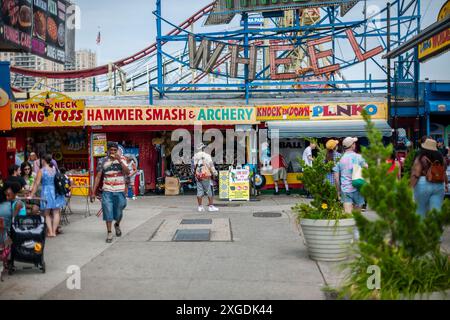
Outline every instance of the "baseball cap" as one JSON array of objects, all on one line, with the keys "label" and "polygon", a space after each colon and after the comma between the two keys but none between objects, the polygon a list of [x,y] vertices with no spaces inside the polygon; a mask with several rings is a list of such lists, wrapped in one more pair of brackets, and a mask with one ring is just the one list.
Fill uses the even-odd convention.
[{"label": "baseball cap", "polygon": [[330,150],[334,150],[335,148],[339,143],[339,141],[331,139],[332,140],[328,140],[326,144],[326,149]]},{"label": "baseball cap", "polygon": [[207,146],[203,143],[201,143],[197,145],[197,150],[202,150]]},{"label": "baseball cap", "polygon": [[343,144],[344,148],[347,149],[351,147],[352,145],[358,141],[358,138],[354,137],[348,137],[344,139]]},{"label": "baseball cap", "polygon": [[107,147],[108,149],[113,148],[119,149],[118,148],[118,143],[116,142],[110,142],[112,141],[108,142]]}]

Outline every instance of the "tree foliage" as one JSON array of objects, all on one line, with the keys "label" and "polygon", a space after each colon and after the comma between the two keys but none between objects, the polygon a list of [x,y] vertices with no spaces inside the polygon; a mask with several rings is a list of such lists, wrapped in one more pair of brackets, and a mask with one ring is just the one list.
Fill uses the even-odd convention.
[{"label": "tree foliage", "polygon": [[[352,271],[340,294],[358,299],[376,298],[391,299],[403,296],[411,297],[415,294],[446,290],[450,289],[450,271],[448,255],[440,251],[440,241],[446,225],[450,224],[450,201],[446,200],[440,211],[434,210],[430,212],[422,219],[416,212],[416,205],[413,198],[413,191],[409,184],[408,178],[397,179],[397,171],[388,173],[391,164],[386,162],[393,149],[392,145],[384,146],[382,142],[382,135],[374,126],[368,115],[364,113],[364,118],[367,123],[367,131],[370,144],[368,148],[363,148],[363,156],[370,168],[362,170],[366,182],[361,191],[367,202],[369,207],[376,212],[377,218],[373,222],[358,212],[354,212],[355,218],[360,235],[360,240],[358,244],[358,258],[348,264]],[[381,290],[374,290],[367,289],[367,282],[369,275],[366,269],[373,264],[381,268]]]}]

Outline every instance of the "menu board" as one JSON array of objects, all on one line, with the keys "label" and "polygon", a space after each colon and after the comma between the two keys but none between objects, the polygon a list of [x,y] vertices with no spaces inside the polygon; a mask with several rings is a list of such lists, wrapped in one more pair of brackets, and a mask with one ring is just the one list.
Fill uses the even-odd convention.
[{"label": "menu board", "polygon": [[250,171],[247,169],[237,169],[229,171],[229,201],[240,200],[249,201],[250,197],[250,179],[249,181]]},{"label": "menu board", "polygon": [[15,51],[22,51],[29,52],[50,60],[60,63],[66,62],[66,25],[67,11],[69,4],[66,0],[0,0],[0,49]]}]

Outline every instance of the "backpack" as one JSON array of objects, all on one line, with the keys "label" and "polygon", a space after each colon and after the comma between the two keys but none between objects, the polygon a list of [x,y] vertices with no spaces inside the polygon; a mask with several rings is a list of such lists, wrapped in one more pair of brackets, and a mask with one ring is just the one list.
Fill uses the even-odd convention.
[{"label": "backpack", "polygon": [[363,177],[362,172],[362,167],[358,164],[360,163],[355,163],[353,164],[352,175],[352,186],[358,190],[359,191],[360,191],[362,187],[366,184],[366,182]]},{"label": "backpack", "polygon": [[441,162],[437,160],[433,162],[429,159],[426,156],[425,158],[431,165],[428,170],[426,174],[426,178],[428,182],[435,183],[444,183],[445,181],[445,177],[446,173],[444,167],[441,163]]},{"label": "backpack", "polygon": [[209,179],[212,175],[210,170],[206,164],[204,164],[204,159],[202,159],[195,167],[195,175],[196,179],[200,181]]},{"label": "backpack", "polygon": [[55,191],[57,195],[68,196],[70,195],[70,180],[64,175],[59,172],[57,172],[54,177]]}]

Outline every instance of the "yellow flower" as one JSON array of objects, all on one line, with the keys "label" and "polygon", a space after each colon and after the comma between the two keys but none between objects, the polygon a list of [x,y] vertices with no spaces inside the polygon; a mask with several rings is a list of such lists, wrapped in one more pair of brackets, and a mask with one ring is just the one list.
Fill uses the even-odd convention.
[{"label": "yellow flower", "polygon": [[321,208],[325,210],[328,209],[328,205],[325,203],[323,203],[321,207],[323,207]]}]

